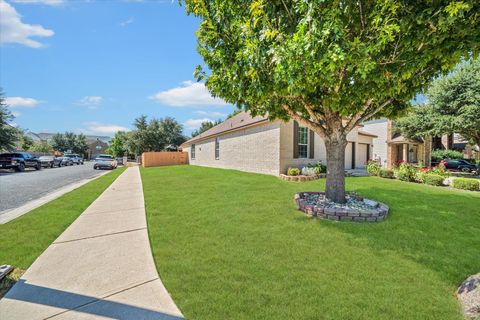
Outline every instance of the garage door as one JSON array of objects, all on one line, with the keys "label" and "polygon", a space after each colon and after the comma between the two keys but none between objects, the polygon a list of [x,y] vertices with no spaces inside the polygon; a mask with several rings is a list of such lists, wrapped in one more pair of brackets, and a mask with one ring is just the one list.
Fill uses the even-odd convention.
[{"label": "garage door", "polygon": [[345,152],[345,169],[352,169],[352,143],[348,143]]},{"label": "garage door", "polygon": [[368,157],[368,145],[366,144],[359,143],[358,145],[357,143],[356,158],[356,163],[355,167],[359,169],[361,169],[365,168],[367,163]]}]

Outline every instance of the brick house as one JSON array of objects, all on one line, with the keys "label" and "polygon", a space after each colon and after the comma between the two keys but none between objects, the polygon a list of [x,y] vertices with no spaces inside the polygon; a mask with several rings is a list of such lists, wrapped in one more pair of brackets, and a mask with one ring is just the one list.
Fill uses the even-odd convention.
[{"label": "brick house", "polygon": [[[270,121],[265,117],[259,116],[253,117],[247,112],[242,112],[182,144],[181,148],[189,154],[189,163],[193,165],[222,168],[275,175],[285,173],[289,167],[296,167],[300,168],[310,163],[315,163],[319,161],[326,163],[326,150],[323,140],[312,131],[294,121],[284,122],[279,120]],[[345,163],[345,169],[356,169],[365,168],[367,161],[371,159],[373,142],[376,135],[364,131],[362,126],[358,126],[347,135],[348,144],[346,148]]]},{"label": "brick house", "polygon": [[421,139],[408,139],[393,131],[393,122],[384,118],[370,121],[364,123],[364,130],[372,133],[377,136],[373,140],[373,150],[372,159],[376,160],[384,167],[390,168],[400,161],[415,164],[421,162],[426,166],[430,166],[431,160],[431,151],[435,149],[452,149],[463,152],[465,158],[470,159],[478,159],[480,155],[476,148],[469,145],[457,134],[431,138]]}]

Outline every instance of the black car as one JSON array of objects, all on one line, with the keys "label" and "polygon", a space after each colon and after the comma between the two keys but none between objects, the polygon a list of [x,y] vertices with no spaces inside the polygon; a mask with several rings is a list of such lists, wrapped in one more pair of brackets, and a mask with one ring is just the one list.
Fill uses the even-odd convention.
[{"label": "black car", "polygon": [[7,169],[13,169],[17,171],[21,172],[30,167],[35,169],[39,171],[42,167],[40,160],[36,157],[35,157],[28,153],[24,152],[13,152],[11,153],[4,153],[0,154],[0,168]]},{"label": "black car", "polygon": [[[451,171],[470,172],[474,172],[479,170],[478,166],[474,164],[472,164],[465,160],[461,159],[446,159],[442,160],[447,170]],[[439,162],[432,162],[432,166],[435,166],[439,164]]]},{"label": "black car", "polygon": [[42,167],[47,167],[52,168],[56,166],[60,167],[62,163],[62,159],[61,157],[49,156],[40,156],[39,159],[41,163]]}]

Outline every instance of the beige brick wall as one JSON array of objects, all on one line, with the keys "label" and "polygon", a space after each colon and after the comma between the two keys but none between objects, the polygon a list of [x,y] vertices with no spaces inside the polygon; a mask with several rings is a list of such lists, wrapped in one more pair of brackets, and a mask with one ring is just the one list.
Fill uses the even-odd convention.
[{"label": "beige brick wall", "polygon": [[[325,164],[327,164],[326,151],[325,145],[322,139],[316,133],[314,140],[314,159],[309,158],[303,159],[293,157],[293,120],[286,123],[282,121],[280,133],[281,137],[280,158],[280,173],[286,173],[289,167],[295,167],[300,168],[308,164],[320,161]],[[347,136],[347,140],[351,143],[346,147],[345,158],[345,164],[347,169],[351,168],[352,161],[352,142],[357,143],[357,149],[356,158],[359,157],[358,150],[358,142],[367,143],[372,143],[372,138],[370,137],[358,135],[358,128],[354,128]]]},{"label": "beige brick wall", "polygon": [[231,169],[275,175],[279,175],[280,151],[280,122],[276,122],[256,126],[227,133],[219,136],[220,154],[219,160],[215,159],[215,138],[210,138],[196,143],[195,152],[195,159],[191,159],[191,145],[183,149],[189,154],[189,163],[193,165]]},{"label": "beige brick wall", "polygon": [[[219,136],[220,142],[220,156],[218,160],[215,159],[215,138],[206,139],[196,143],[195,159],[191,159],[191,146],[184,147],[184,151],[189,152],[189,164],[210,167],[214,167],[275,175],[286,172],[289,167],[296,167],[300,168],[310,163],[321,161],[326,165],[326,150],[323,140],[316,134],[314,140],[314,159],[293,159],[293,121],[288,122],[276,121],[271,123],[259,125],[225,134]],[[358,142],[371,143],[373,138],[359,135],[356,127],[347,137],[350,142],[346,149],[346,169],[351,168],[352,148],[352,142],[357,143],[357,157],[366,157],[358,154]]]}]

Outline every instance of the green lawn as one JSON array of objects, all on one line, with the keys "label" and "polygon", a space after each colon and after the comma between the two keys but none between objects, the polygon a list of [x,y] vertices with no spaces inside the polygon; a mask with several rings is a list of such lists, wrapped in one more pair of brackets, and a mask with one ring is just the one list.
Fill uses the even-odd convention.
[{"label": "green lawn", "polygon": [[293,200],[294,192],[324,190],[324,180],[305,183],[284,182],[275,177],[235,171],[187,166],[142,169],[150,238],[155,261],[160,275],[171,295],[187,319],[462,319],[460,306],[455,297],[455,289],[464,278],[480,271],[480,197],[478,193],[434,187],[373,177],[347,179],[347,188],[360,194],[389,204],[392,210],[386,222],[368,224],[348,223],[309,219],[296,209]]},{"label": "green lawn", "polygon": [[40,207],[18,218],[0,226],[0,264],[9,264],[21,269],[27,269],[34,261],[68,226],[124,171],[124,169],[117,169]]}]

